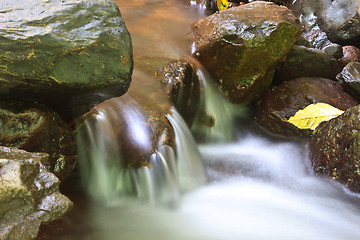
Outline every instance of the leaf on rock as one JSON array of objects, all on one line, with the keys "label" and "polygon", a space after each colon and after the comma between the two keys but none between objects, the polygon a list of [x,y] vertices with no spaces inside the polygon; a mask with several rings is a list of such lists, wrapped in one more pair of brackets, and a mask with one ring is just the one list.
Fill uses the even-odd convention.
[{"label": "leaf on rock", "polygon": [[345,111],[343,111],[325,103],[318,103],[316,104],[311,104],[304,108],[305,109],[300,110],[293,116],[288,119],[290,120],[284,120],[287,122],[291,123],[300,129],[308,129],[315,130],[315,129],[321,122],[326,121],[327,121],[340,115],[344,112]]}]

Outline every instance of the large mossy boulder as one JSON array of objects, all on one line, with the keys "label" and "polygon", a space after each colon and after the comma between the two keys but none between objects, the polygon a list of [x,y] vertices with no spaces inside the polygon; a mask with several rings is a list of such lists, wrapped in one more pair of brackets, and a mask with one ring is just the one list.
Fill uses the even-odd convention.
[{"label": "large mossy boulder", "polygon": [[320,29],[325,32],[331,42],[338,43],[343,45],[348,44],[352,45],[354,44],[359,45],[360,35],[360,16],[359,12],[360,2],[359,0],[336,0],[338,1],[322,0],[315,1],[313,0],[298,0],[289,4],[289,8],[293,10],[295,14],[303,23],[306,31],[310,31],[312,29]]},{"label": "large mossy boulder", "polygon": [[64,116],[77,116],[88,111],[93,105],[110,97],[122,95],[126,92],[130,84],[133,65],[131,39],[117,6],[113,1],[101,0],[69,0],[65,1],[59,0],[46,1],[40,0],[29,1],[11,0],[5,0],[1,2],[0,41],[0,98],[7,99],[11,98],[18,99],[31,98],[49,105]]},{"label": "large mossy boulder", "polygon": [[248,103],[252,101],[257,97],[259,93],[268,88],[271,84],[276,65],[282,60],[293,46],[296,40],[300,35],[302,30],[296,18],[290,10],[285,7],[278,6],[273,3],[259,1],[222,11],[218,14],[214,14],[193,24],[193,29],[195,40],[193,47],[193,54],[205,67],[210,73],[215,80],[222,91],[232,102],[241,103]]},{"label": "large mossy boulder", "polygon": [[31,153],[14,148],[0,147],[0,239],[5,240],[12,240],[19,239],[23,240],[34,239],[37,235],[40,225],[43,223],[52,221],[61,217],[71,209],[73,204],[68,198],[59,192],[59,181],[53,174],[48,171],[44,165],[48,157],[46,153]]},{"label": "large mossy boulder", "polygon": [[313,135],[309,142],[309,157],[312,163],[314,169],[317,174],[326,175],[346,185],[351,191],[360,192],[360,110],[360,106],[356,106],[349,109],[344,113],[338,117],[326,122],[321,123],[315,130]]},{"label": "large mossy boulder", "polygon": [[26,103],[15,101],[0,101],[0,146],[15,147],[31,152],[44,152],[49,154],[49,159],[44,165],[62,181],[69,175],[75,166],[77,158],[75,135],[72,129],[62,120],[58,114],[44,105],[32,103]]},{"label": "large mossy boulder", "polygon": [[260,125],[270,133],[284,138],[310,137],[313,131],[309,129],[299,129],[292,124],[285,121],[295,115],[295,113],[311,104],[320,103],[326,103],[341,110],[345,110],[358,104],[354,98],[342,90],[342,86],[337,82],[324,78],[304,77],[285,82],[269,90],[262,98],[258,105],[257,120]]}]

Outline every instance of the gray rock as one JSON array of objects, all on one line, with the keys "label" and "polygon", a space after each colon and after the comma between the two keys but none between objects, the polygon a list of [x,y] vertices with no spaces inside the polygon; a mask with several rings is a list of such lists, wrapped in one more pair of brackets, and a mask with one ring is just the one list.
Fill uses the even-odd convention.
[{"label": "gray rock", "polygon": [[360,141],[360,121],[359,117],[360,113],[360,106],[356,106],[349,109],[346,112],[339,116],[326,122],[322,122],[315,130],[313,135],[309,142],[309,157],[312,162],[314,170],[318,174],[326,175],[346,185],[351,191],[360,192],[360,153],[359,149]]},{"label": "gray rock", "polygon": [[355,98],[360,99],[360,62],[351,62],[345,66],[342,71],[342,72],[337,75],[337,78],[344,88],[345,89],[355,97]]},{"label": "gray rock", "polygon": [[113,96],[119,96],[126,92],[131,80],[132,66],[132,49],[130,36],[122,19],[118,8],[113,1],[101,0],[69,0],[65,1],[59,0],[46,1],[40,0],[29,1],[11,0],[5,0],[1,2],[0,13],[0,97],[22,99],[29,97],[50,105],[63,115],[79,115],[89,110],[94,104]]},{"label": "gray rock", "polygon": [[336,80],[336,75],[342,70],[337,60],[333,56],[329,55],[324,51],[312,48],[308,48],[303,46],[294,46],[287,56],[286,61],[283,63],[279,64],[275,77],[277,82],[282,82],[290,80],[301,77],[321,77]]},{"label": "gray rock", "polygon": [[289,6],[304,25],[306,31],[310,31],[312,29],[320,29],[325,32],[331,42],[338,43],[342,45],[349,44],[351,45],[358,44],[360,39],[360,19],[359,14],[360,0],[321,0],[317,1],[309,0],[296,0]]},{"label": "gray rock", "polygon": [[273,3],[259,1],[222,11],[218,14],[214,14],[197,22],[193,26],[195,39],[193,55],[202,63],[212,76],[222,91],[232,102],[241,103],[247,103],[251,102],[264,90],[271,84],[276,64],[280,62],[293,46],[296,40],[300,35],[302,30],[296,18],[288,8],[278,6]]},{"label": "gray rock", "polygon": [[48,155],[44,153],[31,153],[14,148],[0,147],[0,239],[5,240],[13,240],[22,239],[20,240],[34,239],[37,235],[41,223],[52,221],[61,217],[72,208],[73,204],[68,198],[59,192],[59,181],[54,174],[48,172],[43,164],[47,161]]}]

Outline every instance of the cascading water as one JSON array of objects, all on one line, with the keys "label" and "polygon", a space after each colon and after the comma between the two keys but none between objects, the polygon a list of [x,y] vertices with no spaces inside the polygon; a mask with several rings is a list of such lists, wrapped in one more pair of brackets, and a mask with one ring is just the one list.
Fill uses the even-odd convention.
[{"label": "cascading water", "polygon": [[[144,106],[130,96],[124,96],[109,100],[95,108],[79,125],[77,131],[79,162],[82,180],[91,195],[100,201],[111,202],[123,198],[134,196],[143,201],[153,204],[176,204],[180,194],[206,183],[206,177],[200,154],[189,130],[179,114],[172,107],[165,117],[170,123],[174,132],[174,148],[165,142],[155,142],[155,134],[164,135],[164,139],[168,133],[166,129],[159,133],[153,129],[159,126],[152,126],[152,124],[161,124],[160,120],[150,124],[148,113],[154,105]],[[133,166],[136,161],[142,161],[139,166]]]}]

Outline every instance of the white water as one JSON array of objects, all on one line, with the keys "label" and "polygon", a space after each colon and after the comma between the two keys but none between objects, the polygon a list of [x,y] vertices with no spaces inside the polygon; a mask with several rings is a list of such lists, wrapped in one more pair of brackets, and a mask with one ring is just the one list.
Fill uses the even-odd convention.
[{"label": "white water", "polygon": [[202,145],[200,149],[205,161],[211,182],[207,185],[199,188],[183,196],[178,207],[174,209],[159,207],[151,207],[134,203],[124,202],[110,208],[93,208],[91,225],[95,228],[96,236],[101,236],[101,239],[108,240],[124,239],[129,240],[154,239],[181,240],[306,240],[312,239],[321,240],[358,240],[360,236],[360,200],[359,195],[346,192],[342,186],[326,179],[314,176],[306,168],[306,153],[302,144],[286,143],[274,143],[262,137],[247,134],[237,141],[231,144],[218,144]]}]

